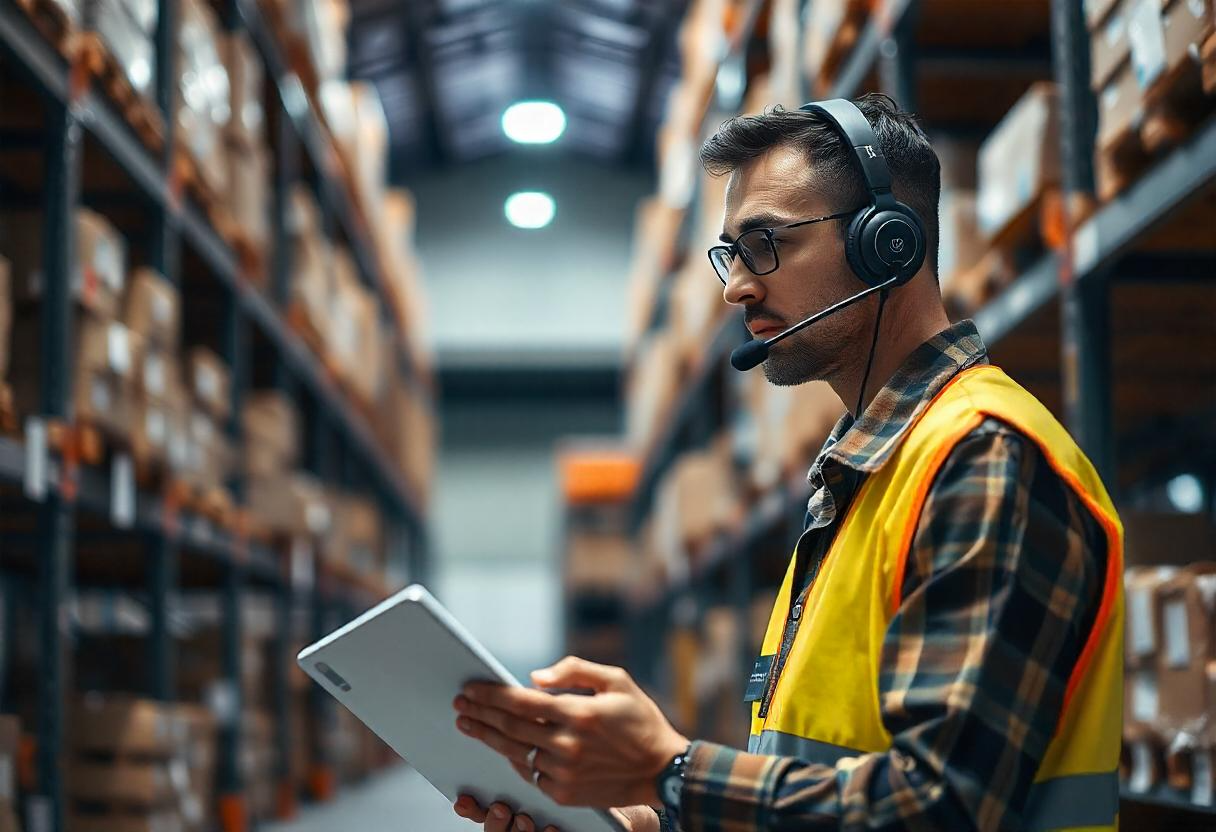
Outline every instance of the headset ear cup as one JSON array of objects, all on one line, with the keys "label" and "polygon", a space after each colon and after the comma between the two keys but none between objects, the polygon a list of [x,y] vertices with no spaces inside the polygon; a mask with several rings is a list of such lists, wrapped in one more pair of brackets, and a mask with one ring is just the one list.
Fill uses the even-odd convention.
[{"label": "headset ear cup", "polygon": [[861,231],[858,242],[858,252],[871,273],[878,275],[880,282],[888,277],[898,275],[901,279],[897,285],[901,285],[911,279],[919,270],[925,259],[925,245],[923,228],[915,214],[901,205],[898,209],[879,211],[869,218]]},{"label": "headset ear cup", "polygon": [[871,286],[876,285],[880,280],[879,276],[867,263],[863,253],[863,239],[869,218],[874,212],[874,207],[868,207],[860,210],[852,218],[849,223],[846,237],[845,250],[846,261],[856,276],[864,283]]}]

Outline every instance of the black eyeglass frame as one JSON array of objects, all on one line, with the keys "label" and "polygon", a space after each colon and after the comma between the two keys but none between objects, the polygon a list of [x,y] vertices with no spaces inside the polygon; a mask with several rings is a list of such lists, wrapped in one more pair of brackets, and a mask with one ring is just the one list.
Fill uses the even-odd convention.
[{"label": "black eyeglass frame", "polygon": [[[732,265],[736,255],[753,275],[760,276],[771,274],[779,269],[780,263],[773,235],[777,230],[786,230],[817,223],[841,219],[853,216],[856,210],[803,220],[782,226],[754,228],[741,233],[732,243],[713,246],[706,251],[715,275],[725,287],[728,281],[719,273],[717,264],[714,260],[714,252],[721,251],[730,255]],[[757,271],[754,265],[748,262],[749,258],[742,253],[745,249],[739,247],[739,240],[746,236],[758,232],[763,233],[773,254],[774,267],[764,271]]]}]

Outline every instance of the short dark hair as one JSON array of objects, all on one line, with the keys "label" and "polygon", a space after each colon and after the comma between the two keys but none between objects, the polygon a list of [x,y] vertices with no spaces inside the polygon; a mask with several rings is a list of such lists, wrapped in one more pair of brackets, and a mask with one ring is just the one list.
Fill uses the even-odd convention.
[{"label": "short dark hair", "polygon": [[[867,204],[868,194],[858,161],[835,126],[822,115],[801,110],[789,110],[777,105],[758,115],[735,117],[723,123],[716,133],[704,142],[699,155],[703,166],[710,175],[726,175],[777,146],[789,146],[801,149],[813,166],[816,180],[823,183],[821,191],[833,201],[828,210],[841,211]],[[926,230],[927,261],[936,277],[939,233],[940,162],[914,115],[901,110],[887,95],[870,93],[853,100],[872,126],[892,174],[894,195],[920,215]]]}]

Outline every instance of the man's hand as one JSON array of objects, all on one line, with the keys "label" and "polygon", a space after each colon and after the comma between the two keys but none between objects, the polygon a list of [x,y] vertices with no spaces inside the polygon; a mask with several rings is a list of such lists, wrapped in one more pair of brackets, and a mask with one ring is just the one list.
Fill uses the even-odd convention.
[{"label": "man's hand", "polygon": [[[483,810],[473,797],[466,795],[459,797],[454,807],[457,814],[476,823],[484,824],[484,832],[537,832],[534,822],[526,814],[516,814],[505,803],[496,803],[490,806],[488,810]],[[648,806],[636,806],[619,809],[610,809],[612,814],[622,825],[627,832],[658,832],[660,827],[657,816]],[[561,832],[557,827],[548,826],[541,832]]]},{"label": "man's hand", "polygon": [[671,726],[656,704],[646,696],[624,670],[569,657],[551,667],[531,674],[533,682],[541,687],[592,688],[595,696],[554,695],[538,690],[487,683],[471,683],[455,701],[458,729],[505,756],[519,775],[532,783],[533,773],[527,759],[531,749],[539,749],[534,760],[538,787],[558,804],[603,808],[640,805],[661,806],[654,779],[672,758],[685,750],[690,742]]}]

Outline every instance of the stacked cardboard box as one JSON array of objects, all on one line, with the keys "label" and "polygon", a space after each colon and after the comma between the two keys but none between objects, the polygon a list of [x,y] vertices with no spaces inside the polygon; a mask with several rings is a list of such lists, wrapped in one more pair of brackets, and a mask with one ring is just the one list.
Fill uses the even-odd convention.
[{"label": "stacked cardboard box", "polygon": [[659,330],[648,335],[641,343],[639,349],[647,355],[647,360],[636,365],[627,383],[626,435],[632,448],[643,454],[647,453],[658,439],[679,395],[681,384],[681,356],[678,342],[671,330]]},{"label": "stacked cardboard box", "polygon": [[239,764],[252,818],[258,821],[270,820],[274,817],[276,794],[276,752],[274,719],[270,711],[246,710],[242,718],[242,732]]},{"label": "stacked cardboard box", "polygon": [[221,29],[211,6],[202,0],[183,0],[179,9],[178,58],[177,135],[190,153],[204,183],[219,198],[228,192],[228,168],[224,138],[231,114],[231,97],[228,72],[221,57]]},{"label": "stacked cardboard box", "polygon": [[[69,827],[84,832],[121,828],[135,830],[203,830],[207,821],[205,793],[210,783],[210,773],[192,769],[191,761],[199,761],[198,746],[214,742],[205,710],[183,706],[174,706],[126,697],[104,697],[93,695],[80,700],[71,711],[68,758],[65,765],[66,791],[70,802]],[[190,738],[191,726],[197,732],[193,743]]]},{"label": "stacked cardboard box", "polygon": [[404,333],[413,359],[418,367],[425,370],[431,363],[427,338],[427,311],[421,278],[421,269],[414,246],[416,207],[412,194],[405,189],[393,188],[385,192],[382,211],[369,217],[376,236],[381,261],[384,265],[391,288],[388,300],[393,318]]},{"label": "stacked cardboard box", "polygon": [[292,190],[285,223],[292,247],[293,278],[290,282],[290,314],[295,320],[295,326],[305,328],[307,337],[315,344],[323,344],[330,329],[330,311],[334,265],[333,249],[327,237],[322,233],[320,211],[314,196],[305,185],[297,185]]},{"label": "stacked cardboard box", "polygon": [[[132,272],[125,305],[124,320],[129,330],[137,336],[142,344],[135,381],[135,396],[132,409],[131,443],[135,458],[160,468],[170,461],[171,450],[180,446],[186,418],[185,396],[182,389],[178,361],[180,305],[178,290],[154,270],[142,268]],[[177,465],[182,465],[179,451]]]},{"label": "stacked cardboard box", "polygon": [[322,548],[322,555],[332,563],[347,566],[365,574],[372,575],[382,573],[385,565],[385,547],[380,514],[375,502],[363,496],[348,493],[332,492],[330,498],[332,523]]},{"label": "stacked cardboard box", "polygon": [[346,68],[346,33],[350,18],[350,11],[346,0],[263,0],[275,13],[289,40],[289,53],[298,54],[307,65],[295,67],[318,82],[341,78]]},{"label": "stacked cardboard box", "polygon": [[[376,409],[376,419],[379,435],[392,463],[404,474],[407,483],[420,498],[425,500],[429,492],[434,466],[435,449],[438,441],[437,428],[433,412],[420,392],[405,377],[391,367],[385,374]],[[386,366],[392,364],[391,360],[385,359]]]},{"label": "stacked cardboard box", "polygon": [[1125,573],[1126,623],[1124,721],[1125,769],[1132,791],[1144,791],[1164,781],[1189,794],[1196,803],[1213,805],[1213,785],[1210,762],[1216,747],[1216,528],[1203,516],[1129,512],[1124,515],[1127,569]]},{"label": "stacked cardboard box", "polygon": [[187,400],[187,463],[181,474],[184,481],[201,491],[210,491],[226,488],[233,459],[231,444],[228,439],[227,427],[231,412],[231,381],[228,368],[219,357],[205,347],[195,347],[186,354]]},{"label": "stacked cardboard box", "polygon": [[133,90],[150,99],[154,94],[157,69],[155,43],[159,6],[157,0],[77,0],[86,10],[85,18],[91,28],[96,31],[112,57],[119,65]]},{"label": "stacked cardboard box", "polygon": [[231,32],[224,35],[220,42],[230,83],[231,113],[224,135],[228,168],[227,206],[236,224],[259,250],[268,250],[270,243],[269,222],[271,210],[269,195],[271,163],[265,135],[266,121],[262,100],[264,77],[263,65],[248,36],[242,32]]},{"label": "stacked cardboard box", "polygon": [[737,527],[742,518],[742,505],[733,466],[729,437],[723,434],[708,449],[684,454],[678,458],[659,485],[655,507],[660,546],[664,549],[694,560],[704,552],[706,546],[716,534]]},{"label": "stacked cardboard box", "polygon": [[333,80],[322,83],[319,96],[321,108],[344,163],[350,172],[355,191],[369,217],[381,211],[387,174],[388,127],[376,86],[366,82],[349,83],[341,80]]},{"label": "stacked cardboard box", "polygon": [[1151,150],[1162,138],[1149,132],[1137,138],[1148,100],[1162,96],[1171,86],[1198,94],[1201,72],[1195,56],[1216,25],[1212,0],[1098,0],[1086,3],[1087,21],[1091,34],[1091,85],[1099,103],[1099,122],[1097,139],[1099,191],[1102,197],[1114,196],[1122,178],[1118,171],[1120,152],[1129,146],[1133,153],[1139,152],[1141,141]]},{"label": "stacked cardboard box", "polygon": [[633,541],[624,533],[618,530],[574,529],[567,535],[565,545],[564,585],[567,596],[582,593],[617,594],[623,592],[632,575],[636,561]]},{"label": "stacked cardboard box", "polygon": [[[71,286],[75,306],[73,343],[74,349],[72,394],[76,419],[123,440],[129,433],[141,342],[119,319],[120,304],[126,276],[126,243],[105,219],[86,209],[79,209],[76,216],[77,261],[72,271]],[[42,294],[42,259],[43,227],[38,213],[5,214],[0,221],[0,246],[11,256],[14,314],[11,378],[16,409],[23,415],[39,411],[40,359],[38,302]]]},{"label": "stacked cardboard box", "polygon": [[977,218],[981,233],[989,240],[997,236],[1049,188],[1059,185],[1061,173],[1058,115],[1058,95],[1054,84],[1043,82],[1034,84],[1001,121],[980,147],[978,158]]},{"label": "stacked cardboard box", "polygon": [[0,716],[0,832],[21,832],[17,811],[16,773],[20,741],[20,722],[16,716]]},{"label": "stacked cardboard box", "polygon": [[378,306],[375,296],[360,282],[354,261],[347,249],[336,249],[333,261],[334,266],[327,346],[331,351],[350,390],[368,406],[374,403],[382,382],[381,369],[383,339]]}]

